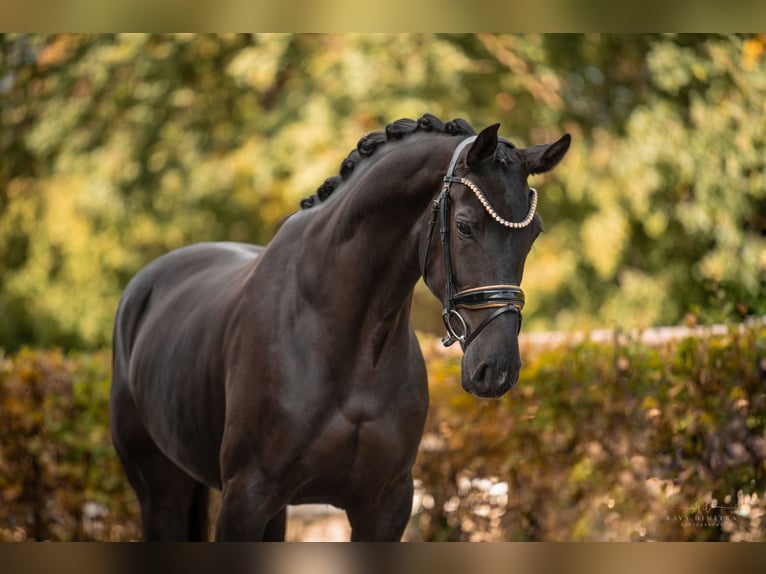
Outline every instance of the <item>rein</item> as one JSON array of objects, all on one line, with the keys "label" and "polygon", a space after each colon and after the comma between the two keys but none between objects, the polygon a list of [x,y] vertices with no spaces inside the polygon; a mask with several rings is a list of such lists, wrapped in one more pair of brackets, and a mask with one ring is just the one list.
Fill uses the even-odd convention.
[{"label": "rein", "polygon": [[[506,312],[516,313],[519,318],[519,332],[521,327],[522,311],[525,301],[524,293],[519,286],[502,284],[479,287],[456,292],[452,269],[450,245],[450,188],[452,183],[460,183],[472,191],[491,218],[508,229],[520,229],[529,225],[534,218],[538,197],[536,189],[531,188],[532,198],[528,215],[520,222],[512,222],[501,217],[490,204],[485,195],[475,183],[467,178],[454,176],[454,171],[459,155],[466,146],[475,140],[477,136],[471,136],[460,143],[453,153],[438,199],[433,201],[423,261],[423,277],[427,284],[427,264],[437,218],[440,222],[440,238],[443,250],[446,288],[446,301],[442,313],[442,318],[448,334],[441,341],[446,346],[459,342],[464,352],[468,346],[490,322]],[[476,329],[470,333],[466,322],[460,314],[458,309],[495,309],[479,325]]]}]

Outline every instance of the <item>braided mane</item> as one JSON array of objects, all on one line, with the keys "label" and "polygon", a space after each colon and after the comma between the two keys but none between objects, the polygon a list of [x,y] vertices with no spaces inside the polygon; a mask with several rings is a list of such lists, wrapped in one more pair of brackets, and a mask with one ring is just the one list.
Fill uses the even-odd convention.
[{"label": "braided mane", "polygon": [[326,200],[341,184],[349,179],[357,165],[363,160],[373,155],[376,149],[383,144],[400,140],[404,137],[417,132],[443,133],[453,135],[475,135],[476,131],[467,121],[457,118],[444,123],[434,115],[426,113],[417,120],[405,118],[394,121],[387,125],[384,132],[379,131],[370,133],[360,139],[357,145],[341,163],[338,175],[326,179],[317,189],[315,194],[306,198],[301,201],[301,208],[306,209],[314,206]]}]

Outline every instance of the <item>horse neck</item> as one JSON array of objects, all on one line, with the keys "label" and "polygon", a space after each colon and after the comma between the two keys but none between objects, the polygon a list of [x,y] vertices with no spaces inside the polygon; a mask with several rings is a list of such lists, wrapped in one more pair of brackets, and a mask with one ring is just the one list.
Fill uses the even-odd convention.
[{"label": "horse neck", "polygon": [[460,138],[450,136],[434,135],[400,142],[380,151],[381,156],[359,166],[361,173],[355,176],[324,205],[306,215],[301,262],[295,267],[300,276],[300,283],[310,292],[318,307],[334,317],[341,317],[350,324],[385,320],[402,322],[402,313],[408,313],[412,291],[420,275],[418,251],[422,224],[430,203],[438,192],[451,155]]}]

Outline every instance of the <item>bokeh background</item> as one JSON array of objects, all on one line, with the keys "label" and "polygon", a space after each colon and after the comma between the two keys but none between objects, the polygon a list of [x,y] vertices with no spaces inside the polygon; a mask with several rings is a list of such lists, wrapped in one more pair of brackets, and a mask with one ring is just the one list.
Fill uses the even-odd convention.
[{"label": "bokeh background", "polygon": [[[531,252],[524,285],[529,294],[525,330],[664,325],[729,320],[766,313],[766,53],[766,36],[652,35],[292,35],[4,35],[0,40],[0,95],[2,102],[0,162],[0,346],[12,351],[24,344],[96,349],[109,345],[113,311],[124,283],[144,264],[169,249],[205,239],[268,242],[279,222],[332,173],[361,136],[395,119],[430,112],[443,118],[464,117],[479,128],[498,121],[505,136],[521,146],[551,141],[567,131],[573,135],[573,146],[562,167],[531,182],[541,190],[540,212],[548,230]],[[415,313],[420,328],[433,328],[433,313]]]},{"label": "bokeh background", "polygon": [[[0,491],[7,506],[0,527],[6,539],[131,539],[137,536],[136,508],[111,450],[105,411],[112,321],[120,292],[136,270],[168,250],[197,241],[226,240],[268,243],[281,221],[337,167],[361,136],[403,116],[463,117],[478,128],[500,121],[502,134],[520,146],[549,142],[568,131],[574,137],[569,155],[553,173],[534,178],[546,231],[533,247],[525,270],[525,333],[562,332],[547,348],[544,336],[528,340],[522,384],[512,398],[489,404],[462,396],[456,381],[460,359],[431,345],[441,326],[437,301],[419,284],[412,317],[427,350],[435,405],[418,469],[421,485],[412,539],[761,539],[765,478],[764,317],[766,309],[766,34],[417,34],[8,34],[0,35],[0,417]],[[701,327],[690,340],[646,344],[640,333],[657,326]],[[719,508],[720,525],[683,522],[701,508]],[[613,329],[605,344],[572,335]],[[726,333],[708,336],[712,324],[728,325]]]}]

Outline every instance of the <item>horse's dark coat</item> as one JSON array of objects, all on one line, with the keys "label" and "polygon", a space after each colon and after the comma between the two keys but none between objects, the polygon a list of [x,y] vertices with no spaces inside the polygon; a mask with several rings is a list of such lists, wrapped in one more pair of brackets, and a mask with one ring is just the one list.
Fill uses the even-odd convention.
[{"label": "horse's dark coat", "polygon": [[[219,540],[283,539],[286,505],[324,501],[346,510],[354,540],[400,540],[410,515],[413,489],[411,472],[429,404],[425,364],[409,319],[412,290],[421,274],[425,227],[451,154],[465,135],[460,124],[443,124],[429,115],[431,133],[407,135],[428,123],[393,123],[386,144],[378,133],[365,141],[343,174],[313,207],[290,216],[267,248],[231,243],[199,244],[176,250],[149,264],[127,285],[115,321],[111,421],[115,445],[129,479],[139,498],[146,540],[206,539],[207,535],[207,494],[209,487],[224,491],[215,534]],[[471,193],[452,190],[452,252],[455,283],[461,288],[520,283],[525,259],[541,226],[538,216],[530,227],[510,231],[491,221]],[[504,217],[522,217],[529,209],[527,175],[552,169],[568,150],[569,136],[549,145],[519,150],[497,140],[497,125],[483,131],[458,163],[460,175],[469,174]],[[520,367],[516,316],[507,315],[490,324],[463,356],[463,388],[478,396],[499,396],[515,385]],[[431,288],[441,299],[444,271],[438,244],[427,271]],[[483,310],[465,314],[469,325],[481,320]]]}]

